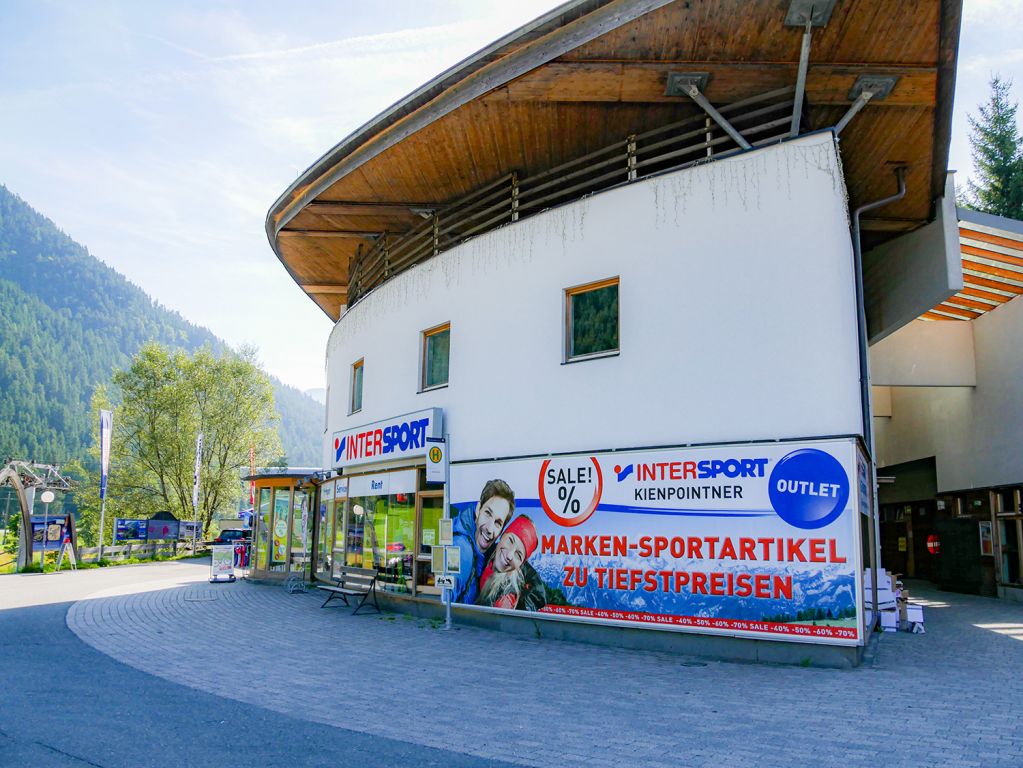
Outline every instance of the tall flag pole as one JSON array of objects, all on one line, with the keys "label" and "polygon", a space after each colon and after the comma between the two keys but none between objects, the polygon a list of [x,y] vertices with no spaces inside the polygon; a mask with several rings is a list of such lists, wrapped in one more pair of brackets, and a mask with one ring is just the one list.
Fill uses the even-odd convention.
[{"label": "tall flag pole", "polygon": [[[255,476],[255,453],[254,446],[250,446],[249,456],[250,470],[250,476]],[[250,506],[255,512],[255,485],[254,480],[251,480],[249,489],[250,493]]]},{"label": "tall flag pole", "polygon": [[194,515],[193,527],[192,548],[193,553],[195,553],[197,546],[199,499],[200,473],[203,437],[201,432],[197,435],[192,499]]},{"label": "tall flag pole", "polygon": [[101,515],[98,539],[99,550],[98,559],[103,560],[103,542],[105,526],[105,502],[108,478],[112,431],[112,411],[100,409],[100,420],[101,475],[100,485]]}]

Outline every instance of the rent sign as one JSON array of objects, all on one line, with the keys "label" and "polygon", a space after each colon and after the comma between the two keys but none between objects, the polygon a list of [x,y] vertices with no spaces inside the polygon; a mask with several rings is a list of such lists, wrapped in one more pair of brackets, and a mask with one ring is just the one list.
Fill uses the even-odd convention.
[{"label": "rent sign", "polygon": [[856,447],[852,439],[798,443],[774,443],[574,456],[452,465],[451,474],[455,538],[463,553],[456,594],[460,602],[479,606],[530,611],[593,620],[677,627],[703,632],[845,644],[860,643],[859,487],[856,483]]},{"label": "rent sign", "polygon": [[381,462],[425,455],[428,449],[427,438],[437,438],[442,436],[442,409],[433,408],[334,433],[333,438],[334,468],[349,467],[372,462]]}]

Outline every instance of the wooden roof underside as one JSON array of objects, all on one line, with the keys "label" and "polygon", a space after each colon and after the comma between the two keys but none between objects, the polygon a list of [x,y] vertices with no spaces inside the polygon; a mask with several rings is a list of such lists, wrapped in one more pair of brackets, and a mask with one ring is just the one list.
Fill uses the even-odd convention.
[{"label": "wooden roof underside", "polygon": [[[688,98],[664,96],[669,71],[710,72],[706,95],[714,105],[730,103],[795,83],[802,31],[783,24],[790,0],[582,0],[566,4],[438,77],[328,152],[285,192],[267,215],[267,233],[273,248],[294,279],[331,318],[337,320],[346,303],[350,262],[360,244],[367,247],[380,232],[404,233],[421,220],[416,210],[440,207],[512,171],[528,176],[622,140],[628,135],[702,113]],[[961,4],[958,0],[838,0],[828,26],[814,30],[806,88],[808,128],[833,126],[850,107],[849,91],[859,74],[896,74],[900,81],[886,100],[868,104],[841,134],[843,161],[852,207],[894,192],[893,164],[908,164],[907,196],[864,221],[868,238],[914,229],[932,216],[932,201],[942,193],[946,168]]]},{"label": "wooden roof underside", "polygon": [[923,320],[972,320],[1023,294],[1023,222],[960,209],[959,232],[964,288],[922,316]]}]

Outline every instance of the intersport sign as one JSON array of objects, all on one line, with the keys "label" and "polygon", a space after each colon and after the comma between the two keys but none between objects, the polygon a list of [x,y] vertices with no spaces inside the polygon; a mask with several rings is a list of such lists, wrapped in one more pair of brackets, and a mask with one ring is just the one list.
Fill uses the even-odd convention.
[{"label": "intersport sign", "polygon": [[344,468],[367,464],[424,456],[428,449],[427,438],[438,438],[443,435],[442,409],[433,408],[403,415],[334,433],[332,443],[334,468]]}]

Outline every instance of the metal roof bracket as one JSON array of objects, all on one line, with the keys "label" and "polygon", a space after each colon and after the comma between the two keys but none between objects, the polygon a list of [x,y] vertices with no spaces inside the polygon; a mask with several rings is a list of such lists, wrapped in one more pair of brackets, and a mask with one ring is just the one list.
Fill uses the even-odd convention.
[{"label": "metal roof bracket", "polygon": [[791,0],[784,24],[788,26],[804,28],[803,34],[790,133],[795,138],[799,133],[810,49],[812,27],[825,27],[830,20],[835,4],[835,0]]},{"label": "metal roof bracket", "polygon": [[709,73],[691,73],[669,72],[665,94],[669,96],[687,96],[695,102],[744,150],[748,150],[752,148],[750,144],[706,98],[701,91],[709,80]]},{"label": "metal roof bracket", "polygon": [[878,101],[883,100],[889,95],[894,88],[898,80],[898,76],[886,75],[861,75],[854,84],[848,96],[853,102],[849,109],[836,125],[835,129],[836,136],[840,134],[856,114],[872,100]]},{"label": "metal roof bracket", "polygon": [[784,22],[786,26],[803,27],[808,21],[815,27],[825,27],[829,21],[837,0],[791,0],[789,8]]},{"label": "metal roof bracket", "polygon": [[813,24],[811,7],[810,17],[806,20],[802,41],[799,65],[793,104],[793,109],[790,133],[792,137],[798,136],[800,127],[811,43],[811,37]]}]

